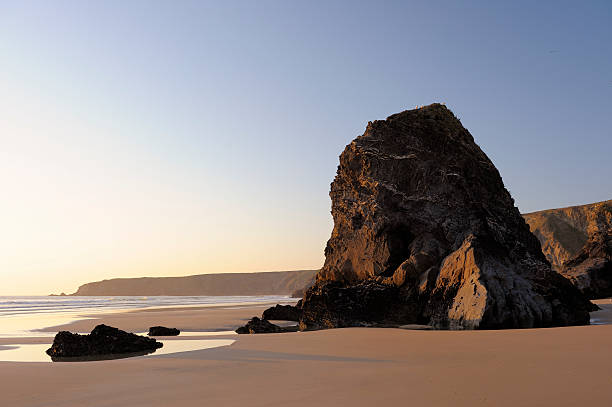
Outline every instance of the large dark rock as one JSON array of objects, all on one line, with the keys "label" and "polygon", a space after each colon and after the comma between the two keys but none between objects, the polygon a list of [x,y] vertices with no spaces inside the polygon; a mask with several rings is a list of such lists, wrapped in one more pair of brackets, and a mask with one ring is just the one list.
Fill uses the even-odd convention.
[{"label": "large dark rock", "polygon": [[582,249],[575,257],[564,263],[562,268],[561,273],[572,281],[584,294],[590,298],[603,298],[612,297],[612,231],[602,232],[591,234],[588,241]]},{"label": "large dark rock", "polygon": [[407,298],[403,296],[401,290],[394,285],[382,284],[373,280],[367,280],[351,286],[345,286],[339,282],[332,282],[317,285],[307,293],[306,300],[309,305],[305,309],[300,325],[300,330],[356,326],[373,326],[398,325],[398,321],[405,320],[412,320],[410,303],[406,303]]},{"label": "large dark rock", "polygon": [[526,225],[496,168],[456,117],[443,105],[435,104],[393,115],[385,120],[369,123],[364,134],[348,145],[340,157],[340,164],[330,192],[334,230],[325,250],[325,264],[317,275],[315,285],[305,293],[302,308],[301,329],[331,328],[344,326],[426,324],[439,328],[462,329],[487,328],[523,328],[588,324],[592,304],[567,280],[554,271],[542,253],[539,242]]},{"label": "large dark rock", "polygon": [[53,358],[63,358],[108,355],[135,354],[144,354],[152,352],[164,345],[154,339],[125,332],[116,328],[103,325],[98,325],[87,335],[76,334],[65,331],[59,332],[55,337],[52,346],[45,352]]},{"label": "large dark rock", "polygon": [[153,326],[155,327],[150,327],[148,333],[149,336],[177,336],[180,334],[180,330],[176,328],[169,328],[161,326]]},{"label": "large dark rock", "polygon": [[261,319],[257,317],[253,317],[245,326],[237,328],[235,332],[239,334],[251,334],[270,333],[274,333],[291,332],[296,331],[296,328],[289,327],[287,328],[280,327],[264,319]]},{"label": "large dark rock", "polygon": [[301,309],[295,306],[287,305],[282,305],[278,304],[273,307],[267,309],[263,312],[262,317],[265,320],[274,320],[295,321],[299,321],[302,315]]}]

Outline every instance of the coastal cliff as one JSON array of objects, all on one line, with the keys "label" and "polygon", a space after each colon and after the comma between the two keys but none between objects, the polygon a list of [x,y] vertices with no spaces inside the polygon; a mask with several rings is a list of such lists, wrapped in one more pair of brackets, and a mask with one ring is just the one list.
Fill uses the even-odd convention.
[{"label": "coastal cliff", "polygon": [[530,226],[531,230],[539,239],[544,253],[555,269],[570,280],[586,295],[590,298],[602,298],[612,296],[612,200],[590,204],[558,209],[553,209],[529,213],[523,215]]},{"label": "coastal cliff", "polygon": [[72,295],[77,296],[161,296],[165,295],[186,296],[244,296],[267,295],[290,295],[295,291],[311,284],[317,270],[298,270],[292,271],[245,273],[231,273],[207,274],[179,277],[171,277],[119,278],[84,284]]},{"label": "coastal cliff", "polygon": [[365,132],[345,148],[330,192],[334,227],[325,251],[325,264],[317,275],[315,284],[303,296],[301,329],[313,329],[368,325],[425,324],[439,328],[458,329],[524,328],[588,324],[592,304],[566,279],[553,270],[540,249],[540,244],[521,216],[494,165],[451,111],[439,103],[393,115],[384,120],[369,122]]}]

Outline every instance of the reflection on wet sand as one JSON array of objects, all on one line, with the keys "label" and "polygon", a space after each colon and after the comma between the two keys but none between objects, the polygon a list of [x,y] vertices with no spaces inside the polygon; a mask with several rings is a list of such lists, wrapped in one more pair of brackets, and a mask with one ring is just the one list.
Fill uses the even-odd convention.
[{"label": "reflection on wet sand", "polygon": [[137,352],[117,354],[91,355],[87,356],[67,357],[55,357],[51,356],[51,360],[54,362],[81,362],[94,361],[111,360],[128,358],[133,357],[144,356],[150,354],[155,353],[155,349],[152,350]]},{"label": "reflection on wet sand", "polygon": [[23,344],[0,346],[0,362],[80,362],[95,361],[112,360],[144,356],[148,357],[194,351],[231,345],[235,340],[230,339],[176,340],[163,340],[164,347],[154,351],[119,354],[63,358],[52,358],[45,353],[51,344]]}]

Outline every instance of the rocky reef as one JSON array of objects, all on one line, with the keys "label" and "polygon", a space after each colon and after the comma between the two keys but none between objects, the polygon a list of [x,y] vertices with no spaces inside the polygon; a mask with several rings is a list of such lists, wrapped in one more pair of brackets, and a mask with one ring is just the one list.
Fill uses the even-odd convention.
[{"label": "rocky reef", "polygon": [[304,294],[300,330],[353,326],[423,324],[443,329],[474,329],[525,328],[588,324],[592,304],[566,279],[553,270],[540,248],[540,244],[521,216],[494,165],[451,111],[440,103],[392,115],[386,119],[368,123],[365,133],[349,144],[340,157],[340,164],[330,192],[334,228],[325,250],[325,264],[316,277],[316,283]]},{"label": "rocky reef", "polygon": [[612,201],[605,201],[592,204],[556,209],[546,210],[523,215],[529,224],[532,231],[541,242],[543,251],[556,270],[566,277],[587,296],[592,299],[608,297],[612,296]]},{"label": "rocky reef", "polygon": [[270,333],[274,333],[293,332],[297,331],[297,327],[281,327],[271,323],[265,319],[261,319],[257,317],[253,317],[246,325],[235,330],[236,333],[241,334],[251,334]]},{"label": "rocky reef", "polygon": [[157,349],[163,347],[162,343],[150,338],[133,334],[103,324],[97,326],[87,335],[82,335],[64,331],[59,332],[55,337],[52,346],[45,352],[55,360],[69,360],[69,358],[76,358],[91,357],[92,359],[110,359],[135,355],[141,355],[153,352]]},{"label": "rocky reef", "polygon": [[171,328],[160,326],[153,326],[155,327],[150,327],[148,332],[148,336],[177,336],[180,334],[180,330],[176,328]]},{"label": "rocky reef", "polygon": [[278,304],[273,307],[269,308],[264,311],[262,315],[262,319],[269,320],[299,321],[302,315],[301,308],[299,307],[288,305],[282,305]]}]

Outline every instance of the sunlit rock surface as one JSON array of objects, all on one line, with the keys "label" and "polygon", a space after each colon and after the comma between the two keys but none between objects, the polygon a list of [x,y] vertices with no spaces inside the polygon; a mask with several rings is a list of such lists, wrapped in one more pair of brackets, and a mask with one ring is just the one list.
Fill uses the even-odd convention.
[{"label": "sunlit rock surface", "polygon": [[586,295],[590,298],[604,298],[612,296],[612,200],[586,205],[540,211],[523,215],[542,245],[542,250],[554,267],[563,275],[569,279]]},{"label": "sunlit rock surface", "polygon": [[302,308],[301,330],[350,326],[424,324],[448,329],[521,328],[588,324],[591,304],[569,281],[553,271],[505,187],[496,168],[456,117],[442,104],[432,105],[396,114],[386,119],[369,123],[364,134],[349,144],[340,157],[340,164],[330,192],[334,229],[325,249],[326,263],[317,275],[315,285],[305,293]]}]

